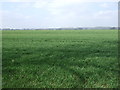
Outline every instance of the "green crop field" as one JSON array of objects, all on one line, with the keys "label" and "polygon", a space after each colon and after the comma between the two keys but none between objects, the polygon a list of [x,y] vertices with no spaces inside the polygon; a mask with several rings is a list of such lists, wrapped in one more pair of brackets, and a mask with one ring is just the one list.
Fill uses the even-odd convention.
[{"label": "green crop field", "polygon": [[3,53],[2,58],[3,68],[2,66],[3,74],[3,82],[2,84],[3,88],[58,88],[116,88],[118,85],[118,70],[119,72],[117,56],[118,48],[118,31],[116,30],[17,30],[11,31],[7,30],[9,31],[3,31],[2,34],[2,38],[3,38],[2,42],[3,48],[2,46]]}]

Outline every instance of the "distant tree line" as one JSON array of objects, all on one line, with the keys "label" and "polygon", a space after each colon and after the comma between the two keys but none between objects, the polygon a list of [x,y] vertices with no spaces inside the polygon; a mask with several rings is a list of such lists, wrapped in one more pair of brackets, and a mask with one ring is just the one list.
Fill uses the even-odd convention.
[{"label": "distant tree line", "polygon": [[94,29],[95,30],[96,29],[101,30],[102,29],[107,30],[111,29],[110,30],[120,29],[120,27],[80,27],[76,28],[36,28],[38,29],[34,28],[27,28],[19,29],[15,28],[17,29],[9,28],[0,28],[0,30],[87,30]]}]

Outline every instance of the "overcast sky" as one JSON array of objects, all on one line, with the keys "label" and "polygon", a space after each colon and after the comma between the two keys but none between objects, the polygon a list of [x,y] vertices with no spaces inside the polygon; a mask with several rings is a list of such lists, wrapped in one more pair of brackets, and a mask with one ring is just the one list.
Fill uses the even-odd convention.
[{"label": "overcast sky", "polygon": [[0,24],[0,28],[42,28],[61,27],[84,27],[103,26],[117,26],[118,24],[118,0],[23,0],[25,2],[21,2],[22,0],[1,0],[0,3],[1,8],[0,9],[0,19],[1,23]]}]

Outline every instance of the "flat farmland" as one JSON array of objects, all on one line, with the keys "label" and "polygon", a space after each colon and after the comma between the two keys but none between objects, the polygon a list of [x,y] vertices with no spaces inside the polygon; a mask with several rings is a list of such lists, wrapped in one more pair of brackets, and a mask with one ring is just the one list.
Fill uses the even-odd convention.
[{"label": "flat farmland", "polygon": [[8,31],[2,31],[2,60],[3,82],[2,84],[3,88],[116,88],[118,85],[118,72],[119,70],[118,65],[118,61],[117,57],[118,53],[118,31],[116,30],[16,30],[12,31],[6,30]]}]

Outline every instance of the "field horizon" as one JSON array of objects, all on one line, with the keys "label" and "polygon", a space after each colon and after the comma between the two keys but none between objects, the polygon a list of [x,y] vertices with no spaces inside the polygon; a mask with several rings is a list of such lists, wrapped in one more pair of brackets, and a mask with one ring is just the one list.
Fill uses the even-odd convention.
[{"label": "field horizon", "polygon": [[118,30],[9,30],[3,30],[2,33],[2,49],[3,53],[2,57],[3,69],[2,67],[3,75],[3,80],[2,84],[3,88],[117,88],[118,86],[118,74],[119,70],[118,61],[117,56],[118,58]]}]

